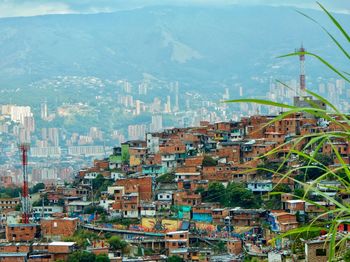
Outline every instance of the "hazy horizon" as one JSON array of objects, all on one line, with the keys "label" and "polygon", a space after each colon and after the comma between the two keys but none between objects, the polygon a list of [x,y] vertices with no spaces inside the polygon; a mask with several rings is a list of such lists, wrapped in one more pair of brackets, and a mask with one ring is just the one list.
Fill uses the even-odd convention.
[{"label": "hazy horizon", "polygon": [[[126,1],[120,0],[101,0],[97,1],[87,0],[75,1],[71,0],[65,1],[51,1],[45,0],[41,1],[19,0],[0,0],[0,18],[9,17],[31,16],[57,14],[84,14],[91,13],[114,12],[119,10],[139,8],[149,6],[161,5],[178,6],[214,6],[237,5],[243,5],[252,6],[256,5],[277,6],[290,6],[296,8],[304,8],[319,9],[316,1],[312,0],[301,1],[299,0],[287,0],[282,2],[278,0],[214,0],[155,0],[130,0]],[[348,0],[340,0],[338,1],[321,1],[330,11],[341,13],[350,14],[350,4]]]}]

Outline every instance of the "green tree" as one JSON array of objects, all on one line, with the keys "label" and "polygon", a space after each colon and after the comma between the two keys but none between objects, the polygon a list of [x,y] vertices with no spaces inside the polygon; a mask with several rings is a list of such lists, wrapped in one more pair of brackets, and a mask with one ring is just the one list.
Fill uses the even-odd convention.
[{"label": "green tree", "polygon": [[68,262],[95,262],[96,260],[96,255],[92,253],[90,253],[86,251],[78,251],[71,253],[68,257]]},{"label": "green tree", "polygon": [[64,241],[69,242],[76,242],[78,246],[82,248],[86,248],[89,244],[88,240],[87,239],[91,240],[90,241],[99,239],[99,237],[96,233],[86,230],[77,230],[74,234],[73,236],[64,238]]},{"label": "green tree", "polygon": [[218,163],[217,161],[210,156],[206,155],[205,154],[202,164],[203,168],[204,167],[216,166]]},{"label": "green tree", "polygon": [[108,256],[106,255],[108,254],[100,254],[96,256],[96,260],[94,261],[99,262],[109,262],[110,260]]},{"label": "green tree", "polygon": [[171,173],[167,173],[165,174],[164,174],[156,178],[156,182],[159,183],[171,183],[175,181],[175,174]]},{"label": "green tree", "polygon": [[108,239],[108,242],[111,248],[111,249],[116,250],[122,250],[122,252],[125,252],[128,246],[128,243],[120,238],[121,237],[116,236],[112,236],[112,237]]},{"label": "green tree", "polygon": [[183,262],[184,261],[181,257],[177,256],[171,256],[167,258],[167,262]]},{"label": "green tree", "polygon": [[346,251],[343,256],[343,260],[346,262],[350,262],[350,249]]},{"label": "green tree", "polygon": [[103,175],[102,174],[98,174],[96,178],[92,180],[92,184],[93,188],[94,191],[98,191],[101,186],[102,186],[105,181],[105,179]]},{"label": "green tree", "polygon": [[281,193],[291,193],[292,191],[290,187],[288,185],[284,184],[277,184],[273,189],[269,195],[269,199],[264,201],[266,208],[271,209],[280,209],[281,207]]},{"label": "green tree", "polygon": [[257,166],[257,175],[258,175],[265,178],[269,178],[277,171],[280,173],[285,171],[287,168],[285,164],[282,167],[280,162],[270,161],[269,159],[265,159],[262,163]]},{"label": "green tree", "polygon": [[218,202],[222,205],[228,207],[237,207],[256,208],[260,206],[262,201],[260,197],[253,194],[253,192],[246,188],[244,184],[240,183],[229,183],[226,189],[223,184],[219,182],[214,182],[209,184],[207,191],[203,192],[202,196],[204,201],[209,202]]},{"label": "green tree", "polygon": [[282,183],[278,184],[273,188],[272,192],[288,193],[291,193],[292,191],[291,189],[288,185],[284,184],[280,184]]},{"label": "green tree", "polygon": [[205,193],[205,189],[204,188],[200,186],[201,187],[198,187],[195,191],[196,194],[204,194]]},{"label": "green tree", "polygon": [[324,174],[323,166],[327,167],[333,163],[331,156],[324,154],[317,153],[313,158],[313,161],[310,161],[310,159],[303,159],[303,165],[308,167],[304,174],[304,179],[307,180],[314,180],[318,178],[322,175]]},{"label": "green tree", "polygon": [[305,194],[305,192],[303,188],[298,188],[294,190],[294,195],[299,196],[297,197],[303,198]]},{"label": "green tree", "polygon": [[262,200],[261,200],[260,196],[254,195],[254,193],[250,190],[246,188],[244,184],[232,182],[233,183],[229,183],[226,189],[227,191],[227,201],[226,206],[233,207],[237,207],[254,208],[258,208],[261,204]]},{"label": "green tree", "polygon": [[85,208],[84,211],[85,214],[95,214],[93,213],[102,214],[106,214],[106,210],[103,207],[99,206],[89,206]]},{"label": "green tree", "polygon": [[0,196],[3,198],[12,198],[19,197],[20,193],[21,195],[22,189],[20,187],[17,187],[13,188],[0,188]]},{"label": "green tree", "polygon": [[33,206],[43,206],[41,205],[48,206],[50,204],[48,198],[47,194],[41,195],[41,198],[38,200],[34,202],[33,201]]},{"label": "green tree", "polygon": [[203,197],[203,200],[209,202],[219,202],[224,205],[225,205],[226,201],[226,190],[223,184],[219,182],[213,182],[209,184],[208,189],[205,193]]},{"label": "green tree", "polygon": [[214,246],[214,250],[218,253],[223,253],[227,251],[226,243],[222,241],[220,241]]},{"label": "green tree", "polygon": [[39,183],[35,185],[30,189],[30,193],[33,194],[37,193],[38,192],[43,189],[45,189],[45,184],[43,183]]}]

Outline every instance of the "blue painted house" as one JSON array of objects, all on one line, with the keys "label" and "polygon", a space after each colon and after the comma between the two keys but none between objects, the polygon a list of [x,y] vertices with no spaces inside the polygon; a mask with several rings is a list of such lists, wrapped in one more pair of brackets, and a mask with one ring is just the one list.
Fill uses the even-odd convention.
[{"label": "blue painted house", "polygon": [[158,176],[166,173],[167,171],[165,167],[161,165],[143,165],[142,168],[142,174],[148,176]]}]

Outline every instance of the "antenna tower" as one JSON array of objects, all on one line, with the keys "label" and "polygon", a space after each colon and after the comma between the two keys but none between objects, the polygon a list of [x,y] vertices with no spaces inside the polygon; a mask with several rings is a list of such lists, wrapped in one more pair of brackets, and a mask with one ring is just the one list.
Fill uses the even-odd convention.
[{"label": "antenna tower", "polygon": [[23,180],[22,197],[22,223],[27,224],[29,223],[30,211],[29,197],[28,178],[27,170],[28,160],[28,152],[30,148],[29,144],[24,143],[19,146],[19,147],[21,151],[22,169]]},{"label": "antenna tower", "polygon": [[300,84],[300,88],[301,92],[304,92],[306,88],[305,79],[305,55],[306,49],[305,49],[302,44],[300,48],[295,51],[301,54],[299,54],[300,68],[300,80],[299,78]]}]

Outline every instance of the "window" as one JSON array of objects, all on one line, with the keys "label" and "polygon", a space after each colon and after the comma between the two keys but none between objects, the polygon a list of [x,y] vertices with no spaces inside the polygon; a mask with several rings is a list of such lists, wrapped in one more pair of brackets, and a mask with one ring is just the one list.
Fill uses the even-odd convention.
[{"label": "window", "polygon": [[327,254],[327,253],[326,249],[316,249],[316,256],[326,256]]}]

